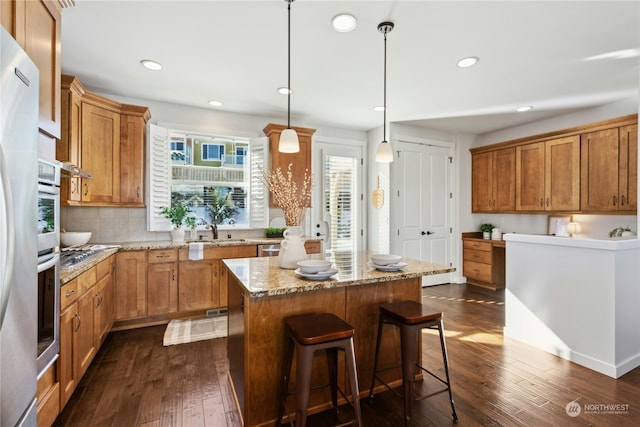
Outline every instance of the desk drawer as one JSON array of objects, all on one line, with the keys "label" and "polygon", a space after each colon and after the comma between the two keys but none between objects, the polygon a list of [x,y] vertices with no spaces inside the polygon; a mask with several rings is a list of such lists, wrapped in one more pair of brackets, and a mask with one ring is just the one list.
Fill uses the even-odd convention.
[{"label": "desk drawer", "polygon": [[487,264],[491,264],[491,252],[484,251],[472,249],[465,249],[463,253],[464,255],[464,261],[472,261]]},{"label": "desk drawer", "polygon": [[492,282],[491,265],[470,261],[463,261],[463,274],[469,279],[477,280],[490,283]]},{"label": "desk drawer", "polygon": [[483,251],[487,251],[487,252],[491,251],[492,247],[491,242],[484,242],[469,240],[464,240],[463,243],[463,247],[465,250],[470,249]]}]

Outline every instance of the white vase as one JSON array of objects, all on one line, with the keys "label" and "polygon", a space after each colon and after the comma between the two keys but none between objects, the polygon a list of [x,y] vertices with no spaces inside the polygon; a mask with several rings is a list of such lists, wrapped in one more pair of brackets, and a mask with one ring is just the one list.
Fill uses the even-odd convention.
[{"label": "white vase", "polygon": [[488,240],[491,238],[491,233],[489,232],[483,232],[483,239]]},{"label": "white vase", "polygon": [[184,229],[180,228],[174,228],[171,232],[171,238],[172,242],[183,242],[185,233]]},{"label": "white vase", "polygon": [[278,257],[279,265],[280,268],[289,269],[293,269],[297,268],[297,262],[308,258],[306,252],[304,245],[303,230],[301,226],[291,226],[286,229],[283,234],[284,238],[280,245],[280,249]]}]

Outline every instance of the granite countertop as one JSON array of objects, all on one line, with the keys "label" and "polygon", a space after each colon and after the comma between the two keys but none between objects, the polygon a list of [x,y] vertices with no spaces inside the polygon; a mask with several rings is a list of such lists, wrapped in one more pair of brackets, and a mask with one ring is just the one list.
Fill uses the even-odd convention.
[{"label": "granite countertop", "polygon": [[93,267],[110,256],[116,253],[120,249],[116,248],[111,248],[100,251],[97,255],[93,256],[85,261],[78,264],[69,269],[60,270],[60,282],[62,286]]},{"label": "granite countertop", "polygon": [[326,259],[331,261],[339,273],[326,280],[308,280],[297,276],[293,270],[278,268],[278,257],[227,259],[222,261],[239,280],[251,297],[259,297],[283,295],[299,292],[305,292],[349,286],[363,285],[373,283],[413,278],[455,271],[454,267],[435,264],[404,258],[400,261],[409,264],[403,269],[396,272],[382,272],[368,266],[370,252],[359,252],[336,255],[332,254],[324,257],[320,254],[310,255],[311,259]]}]

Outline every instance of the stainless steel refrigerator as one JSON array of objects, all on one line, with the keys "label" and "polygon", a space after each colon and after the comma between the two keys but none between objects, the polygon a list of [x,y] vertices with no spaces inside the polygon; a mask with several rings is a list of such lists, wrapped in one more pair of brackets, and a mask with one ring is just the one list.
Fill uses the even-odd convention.
[{"label": "stainless steel refrigerator", "polygon": [[36,426],[37,342],[37,195],[38,169],[38,86],[39,78],[38,69],[6,30],[0,26],[0,404],[0,426]]}]

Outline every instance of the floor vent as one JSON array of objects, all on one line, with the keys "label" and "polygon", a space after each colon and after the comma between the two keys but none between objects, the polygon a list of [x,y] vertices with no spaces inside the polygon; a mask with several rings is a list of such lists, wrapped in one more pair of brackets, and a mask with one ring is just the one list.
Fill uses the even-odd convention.
[{"label": "floor vent", "polygon": [[206,317],[224,316],[227,315],[228,311],[227,308],[222,308],[218,309],[210,309],[206,311]]}]

